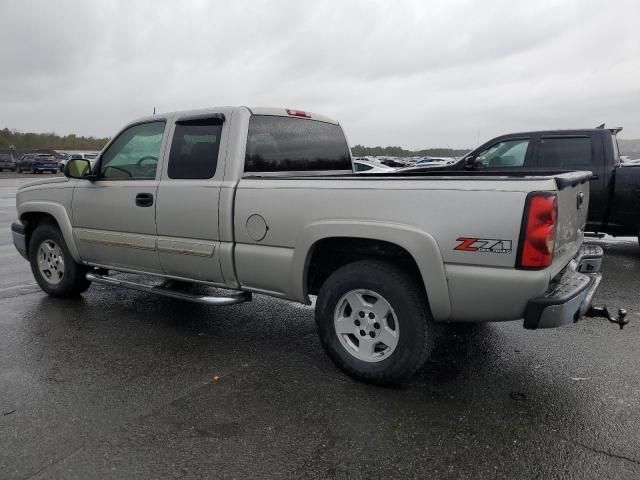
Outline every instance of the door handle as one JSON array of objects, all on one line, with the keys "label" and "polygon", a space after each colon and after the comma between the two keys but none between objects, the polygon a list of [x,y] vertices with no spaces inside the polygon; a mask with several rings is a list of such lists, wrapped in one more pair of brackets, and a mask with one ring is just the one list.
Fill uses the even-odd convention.
[{"label": "door handle", "polygon": [[137,206],[142,207],[148,207],[153,205],[153,194],[149,193],[137,193],[135,201]]},{"label": "door handle", "polygon": [[595,180],[599,179],[599,176],[597,174],[593,174],[590,178],[590,180]]}]

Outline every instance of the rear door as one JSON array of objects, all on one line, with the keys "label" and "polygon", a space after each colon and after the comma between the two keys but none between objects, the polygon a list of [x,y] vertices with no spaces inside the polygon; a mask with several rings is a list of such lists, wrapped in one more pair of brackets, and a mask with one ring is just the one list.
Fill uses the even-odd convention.
[{"label": "rear door", "polygon": [[536,168],[547,171],[560,170],[558,171],[577,170],[592,171],[592,176],[590,182],[590,199],[587,226],[588,230],[597,230],[604,220],[608,199],[605,189],[604,152],[601,137],[590,132],[584,132],[584,134],[541,135],[536,143]]},{"label": "rear door", "polygon": [[219,201],[224,172],[224,155],[228,133],[224,115],[220,113],[197,116],[189,116],[177,119],[170,133],[171,141],[168,158],[163,169],[161,182],[159,186],[156,216],[158,254],[164,273],[173,276],[222,284],[224,283],[220,261]]}]

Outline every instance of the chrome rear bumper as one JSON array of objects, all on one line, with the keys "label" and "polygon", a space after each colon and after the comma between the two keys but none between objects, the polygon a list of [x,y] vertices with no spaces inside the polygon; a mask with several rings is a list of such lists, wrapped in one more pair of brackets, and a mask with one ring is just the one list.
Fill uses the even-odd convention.
[{"label": "chrome rear bumper", "polygon": [[582,318],[589,309],[602,277],[599,272],[602,258],[604,252],[600,246],[586,243],[580,250],[576,256],[567,266],[552,282],[547,290],[542,296],[530,300],[525,311],[524,322],[524,327],[528,329],[553,328],[577,322]]}]

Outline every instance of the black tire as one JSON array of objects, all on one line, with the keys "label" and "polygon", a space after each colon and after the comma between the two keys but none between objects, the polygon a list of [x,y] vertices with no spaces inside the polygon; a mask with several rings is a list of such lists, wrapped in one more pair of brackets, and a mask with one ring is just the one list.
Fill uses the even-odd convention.
[{"label": "black tire", "polygon": [[[29,241],[29,259],[32,272],[38,284],[43,291],[52,297],[65,298],[76,297],[81,293],[88,289],[91,283],[85,276],[89,268],[76,263],[70,254],[60,230],[55,226],[49,223],[44,223],[37,226],[33,232]],[[38,264],[38,258],[40,246],[46,242],[52,242],[59,247],[63,261],[64,267],[64,274],[58,283],[52,283],[46,279],[44,274],[40,270]]]},{"label": "black tire", "polygon": [[[384,261],[368,260],[351,263],[342,267],[333,273],[324,283],[320,289],[316,303],[315,316],[321,344],[336,366],[356,379],[384,385],[397,385],[403,383],[422,367],[433,349],[436,331],[425,293],[418,280],[404,270]],[[393,309],[399,330],[397,344],[388,357],[374,362],[365,361],[355,357],[341,342],[335,329],[334,314],[342,297],[352,290],[368,290],[382,296]]]}]

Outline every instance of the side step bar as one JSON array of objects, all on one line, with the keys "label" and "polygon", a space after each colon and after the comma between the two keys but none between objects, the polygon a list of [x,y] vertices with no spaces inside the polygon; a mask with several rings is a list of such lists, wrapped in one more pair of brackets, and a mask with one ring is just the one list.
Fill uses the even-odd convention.
[{"label": "side step bar", "polygon": [[234,294],[223,296],[208,296],[192,294],[181,292],[160,286],[151,286],[111,277],[94,272],[90,272],[86,274],[87,280],[101,284],[136,290],[163,296],[207,305],[222,306],[232,305],[249,301],[253,298],[251,292],[241,292]]}]

